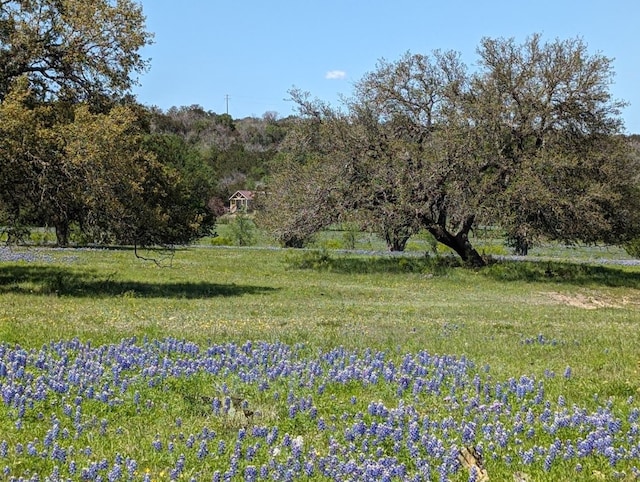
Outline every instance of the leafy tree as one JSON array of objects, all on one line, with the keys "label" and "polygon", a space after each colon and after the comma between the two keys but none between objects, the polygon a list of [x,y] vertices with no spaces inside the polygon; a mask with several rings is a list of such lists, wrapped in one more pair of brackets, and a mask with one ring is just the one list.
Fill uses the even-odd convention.
[{"label": "leafy tree", "polygon": [[115,242],[142,245],[183,243],[207,233],[213,224],[214,214],[208,209],[211,178],[205,164],[185,147],[171,144],[170,139],[144,139],[149,126],[144,111],[132,102],[129,92],[136,75],[148,67],[138,51],[152,40],[146,31],[141,6],[131,0],[100,0],[89,2],[78,0],[40,0],[26,1],[0,0],[0,186],[0,216],[19,233],[23,225],[38,223],[55,226],[59,245],[68,245],[71,226],[77,225],[87,239],[97,242]]},{"label": "leafy tree", "polygon": [[468,103],[468,116],[472,121],[477,153],[481,144],[491,143],[495,148],[478,156],[491,187],[489,201],[484,203],[491,220],[497,218],[518,250],[523,254],[539,235],[566,242],[620,242],[633,233],[637,209],[637,160],[631,156],[629,146],[621,136],[623,125],[619,115],[624,103],[612,98],[609,89],[613,73],[610,59],[600,54],[590,55],[580,38],[543,44],[539,35],[534,35],[521,46],[510,40],[483,39],[478,51],[482,72],[472,80],[471,90],[474,100]]},{"label": "leafy tree", "polygon": [[[389,249],[395,251],[403,251],[409,237],[420,229],[413,208],[408,202],[406,185],[408,172],[405,165],[395,162],[395,157],[402,153],[402,144],[390,141],[385,123],[381,123],[370,106],[353,102],[348,104],[349,112],[344,113],[318,101],[310,101],[307,94],[295,90],[290,93],[299,106],[304,121],[298,123],[284,147],[294,158],[303,159],[305,149],[315,153],[316,174],[308,173],[314,179],[301,186],[326,185],[325,192],[332,195],[325,198],[317,198],[323,191],[316,191],[316,197],[311,198],[319,214],[317,228],[323,227],[335,220],[356,223],[361,229],[377,233],[386,241]],[[284,183],[290,185],[286,180],[287,170],[293,170],[288,164],[286,170],[280,174],[285,176]],[[331,173],[332,179],[327,183],[327,174]],[[313,169],[311,164],[305,169]]]},{"label": "leafy tree", "polygon": [[5,97],[14,80],[26,75],[40,100],[58,99],[68,101],[84,101],[95,105],[128,92],[135,80],[133,76],[147,68],[147,61],[142,58],[139,52],[142,47],[150,43],[152,36],[145,29],[145,20],[141,6],[131,0],[119,0],[115,2],[107,0],[32,0],[28,1],[0,0],[0,101]]},{"label": "leafy tree", "polygon": [[29,92],[27,78],[17,80],[15,89],[9,92],[4,101],[0,103],[0,213],[2,217],[0,221],[9,231],[9,240],[16,241],[29,232],[24,228],[37,220],[36,205],[33,198],[40,193],[40,181],[49,167],[57,162],[57,152],[61,144],[50,132],[45,135],[44,119],[50,117],[50,109],[43,106],[35,106],[36,102]]},{"label": "leafy tree", "polygon": [[213,146],[218,146],[225,149],[234,142],[237,136],[233,119],[227,114],[219,115],[211,111],[207,111],[201,106],[196,104],[191,106],[173,107],[164,112],[156,108],[151,108],[151,133],[166,133],[179,135],[189,144],[203,151]]},{"label": "leafy tree", "polygon": [[[69,181],[80,188],[73,191],[70,198],[82,206],[82,217],[69,220],[78,222],[83,232],[87,233],[94,242],[122,242],[124,237],[136,232],[139,224],[148,213],[138,216],[138,210],[142,211],[147,204],[144,181],[148,178],[148,169],[153,160],[141,146],[141,132],[137,129],[135,113],[123,106],[115,107],[106,114],[92,114],[87,105],[79,105],[74,110],[74,119],[72,123],[56,126],[64,138],[63,167],[71,166]],[[53,191],[49,204],[54,204],[55,196]],[[66,239],[58,238],[59,244],[66,244]]]},{"label": "leafy tree", "polygon": [[[403,200],[404,213],[414,212],[406,218],[407,227],[416,230],[422,227],[431,233],[437,241],[451,248],[465,261],[473,265],[483,265],[484,261],[469,241],[469,234],[477,222],[476,201],[472,198],[483,181],[466,134],[458,129],[460,119],[465,119],[461,103],[468,83],[466,68],[457,53],[435,51],[431,56],[406,54],[396,63],[380,61],[376,70],[363,78],[356,86],[356,96],[351,102],[352,110],[367,112],[371,124],[383,132],[378,138],[383,140],[377,150],[383,149],[393,168],[394,184],[390,194]],[[372,205],[377,206],[378,200],[374,197]]]},{"label": "leafy tree", "polygon": [[2,144],[0,150],[3,184],[2,202],[6,207],[7,223],[15,226],[38,222],[55,227],[59,245],[68,245],[71,223],[87,223],[87,213],[97,213],[103,208],[100,218],[106,216],[112,206],[113,189],[126,190],[124,162],[132,158],[121,134],[128,129],[128,120],[123,118],[122,113],[114,109],[109,115],[95,115],[90,113],[87,106],[81,104],[73,108],[57,103],[39,102],[26,77],[21,77],[0,105]]},{"label": "leafy tree", "polygon": [[215,177],[218,181],[216,197],[225,202],[233,192],[239,189],[262,190],[263,181],[268,172],[267,166],[276,155],[289,128],[290,119],[278,119],[276,113],[268,112],[261,118],[248,117],[234,120],[227,114],[217,114],[198,105],[185,107],[173,107],[164,112],[157,108],[151,108],[151,133],[174,134],[182,138],[191,146],[201,152],[205,161],[211,165]]},{"label": "leafy tree", "polygon": [[145,137],[144,147],[155,155],[156,161],[153,165],[163,188],[160,190],[150,185],[156,195],[157,203],[165,211],[164,220],[168,230],[164,235],[168,235],[162,244],[187,243],[210,233],[214,226],[216,217],[222,214],[221,210],[215,208],[215,178],[211,168],[205,161],[198,150],[184,142],[180,137],[173,135],[153,134]]},{"label": "leafy tree", "polygon": [[[4,206],[4,222],[17,228],[37,222],[55,227],[58,244],[67,246],[72,225],[77,225],[87,240],[97,243],[116,243],[144,246],[186,243],[209,232],[216,216],[208,207],[212,180],[204,164],[179,142],[172,146],[172,139],[148,138],[143,128],[138,109],[122,105],[114,107],[106,113],[93,113],[87,104],[78,104],[71,108],[58,109],[58,104],[38,102],[29,88],[27,79],[23,77],[0,105],[0,185],[4,188],[0,194],[0,204]],[[71,118],[59,123],[60,111]]]},{"label": "leafy tree", "polygon": [[196,204],[203,206],[207,203],[212,190],[213,175],[212,170],[203,160],[200,151],[186,143],[180,136],[169,134],[156,134],[144,134],[144,147],[155,155],[156,159],[166,168],[178,171],[194,197],[192,201]]},{"label": "leafy tree", "polygon": [[[422,227],[471,265],[480,266],[485,262],[469,241],[469,233],[480,224],[501,226],[522,253],[540,236],[567,241],[608,241],[631,236],[637,227],[638,200],[637,163],[621,136],[622,124],[618,114],[623,103],[612,99],[608,89],[612,76],[611,61],[600,54],[590,55],[581,39],[543,43],[539,35],[534,35],[520,45],[513,40],[483,39],[479,48],[479,71],[469,74],[458,53],[434,51],[431,56],[406,53],[398,62],[380,61],[376,69],[356,84],[354,97],[344,102],[345,111],[332,108],[293,90],[292,97],[300,107],[302,119],[288,141],[319,158],[309,186],[335,179],[333,194],[314,199],[319,211],[336,211],[339,216],[366,219],[394,229],[398,248],[403,238]],[[298,171],[287,167],[275,186],[291,186],[286,173]],[[290,159],[302,159],[298,151],[292,149]],[[293,199],[288,200],[289,205],[300,205]]]},{"label": "leafy tree", "polygon": [[[184,143],[200,155],[200,162],[205,164],[212,177],[218,180],[212,195],[215,199],[215,203],[224,205],[232,194],[238,189],[254,189],[260,182],[265,174],[263,167],[264,162],[273,156],[273,152],[260,144],[257,149],[252,137],[247,135],[245,125],[253,126],[254,119],[242,120],[243,129],[237,129],[238,122],[233,120],[228,114],[217,114],[211,111],[207,111],[198,104],[186,107],[173,107],[164,112],[157,108],[150,109],[150,128],[153,135],[175,135],[182,139]],[[256,124],[264,124],[260,119],[255,119]]]},{"label": "leafy tree", "polygon": [[268,182],[268,191],[257,195],[254,201],[257,209],[255,221],[258,226],[270,232],[283,247],[302,248],[312,240],[314,234],[324,227],[338,220],[338,211],[330,208],[338,203],[334,200],[331,202],[333,193],[337,193],[336,184],[338,180],[327,171],[322,171],[324,176],[317,176],[321,168],[318,158],[309,158],[302,162],[294,161],[285,157],[280,157],[272,163],[276,164]]},{"label": "leafy tree", "polygon": [[195,152],[174,136],[148,136],[141,128],[137,113],[127,106],[114,107],[108,114],[91,114],[84,105],[76,109],[75,122],[64,126],[65,138],[65,159],[69,163],[83,168],[81,175],[75,178],[82,179],[83,190],[81,201],[85,214],[79,221],[81,229],[92,236],[93,242],[111,242],[141,246],[184,244],[209,233],[215,223],[215,215],[207,208],[211,190],[211,174]]}]

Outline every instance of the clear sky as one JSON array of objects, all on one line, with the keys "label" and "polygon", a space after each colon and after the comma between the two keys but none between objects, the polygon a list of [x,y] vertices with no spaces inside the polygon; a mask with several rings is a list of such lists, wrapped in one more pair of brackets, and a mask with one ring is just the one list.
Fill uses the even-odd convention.
[{"label": "clear sky", "polygon": [[276,112],[280,118],[295,113],[287,92],[293,87],[310,92],[312,96],[336,105],[340,94],[350,96],[354,82],[375,68],[378,59],[397,60],[406,52],[429,53],[435,49],[459,51],[471,70],[477,58],[476,49],[482,37],[514,37],[520,44],[532,33],[541,33],[545,40],[581,37],[592,53],[600,53],[614,59],[615,78],[611,90],[614,97],[631,103],[623,112],[627,133],[640,133],[640,0],[423,0],[173,0],[139,0],[147,18],[147,29],[155,34],[154,43],[142,53],[152,61],[149,72],[141,76],[135,91],[141,103],[163,108],[196,104],[216,113],[229,113],[232,117],[261,116],[267,111]]}]

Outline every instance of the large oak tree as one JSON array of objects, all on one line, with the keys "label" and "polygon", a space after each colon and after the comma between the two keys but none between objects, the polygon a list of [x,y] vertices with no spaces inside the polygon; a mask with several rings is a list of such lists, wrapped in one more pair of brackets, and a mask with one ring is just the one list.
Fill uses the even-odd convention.
[{"label": "large oak tree", "polygon": [[150,114],[131,100],[130,89],[136,79],[149,65],[139,52],[153,37],[145,28],[145,19],[140,5],[132,0],[0,0],[0,225],[7,226],[14,239],[25,232],[24,225],[47,225],[55,228],[59,245],[68,245],[71,227],[77,227],[86,242],[150,245],[186,243],[209,232],[215,220],[214,213],[206,206],[212,194],[212,180],[201,159],[186,146],[169,137],[149,135]]},{"label": "large oak tree", "polygon": [[[294,141],[320,159],[315,175],[320,181],[328,171],[336,181],[335,190],[318,212],[334,211],[338,218],[360,220],[363,225],[376,226],[379,233],[396,233],[387,238],[390,248],[402,247],[402,240],[419,228],[427,229],[437,240],[454,250],[465,262],[478,266],[485,262],[469,240],[470,233],[480,225],[500,226],[521,254],[540,236],[570,242],[622,241],[638,228],[638,165],[624,141],[620,109],[625,104],[612,98],[609,89],[613,74],[611,60],[600,54],[590,54],[581,39],[545,41],[535,34],[519,45],[512,39],[483,39],[478,49],[478,70],[470,74],[457,53],[435,51],[431,55],[407,54],[395,62],[382,61],[356,84],[354,96],[338,110],[293,91],[301,113]],[[284,169],[271,191],[280,191],[289,185]],[[290,206],[300,205],[290,198]]]},{"label": "large oak tree", "polygon": [[57,103],[41,103],[36,101],[24,77],[0,104],[0,203],[3,219],[14,231],[25,225],[47,225],[55,228],[59,245],[68,245],[71,226],[79,227],[85,241],[95,243],[114,243],[144,246],[187,243],[206,234],[212,229],[216,216],[206,205],[213,192],[213,179],[197,152],[170,136],[150,135],[145,131],[140,110],[127,105],[117,105],[105,113],[93,113],[87,104],[77,104],[70,110],[64,107],[65,122],[58,122],[59,111]]}]

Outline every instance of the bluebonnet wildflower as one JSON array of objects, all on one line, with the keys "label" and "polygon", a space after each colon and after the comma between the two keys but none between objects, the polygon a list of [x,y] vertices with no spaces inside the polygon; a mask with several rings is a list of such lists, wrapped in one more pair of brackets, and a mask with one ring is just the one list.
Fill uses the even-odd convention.
[{"label": "bluebonnet wildflower", "polygon": [[121,479],[122,473],[122,468],[119,464],[115,464],[111,470],[108,474],[107,479],[110,482],[114,482]]},{"label": "bluebonnet wildflower", "polygon": [[199,459],[203,459],[208,453],[208,448],[207,441],[205,440],[201,440],[200,443],[197,455]]},{"label": "bluebonnet wildflower", "polygon": [[258,475],[258,471],[255,466],[250,465],[245,468],[244,476],[244,480],[247,482],[252,482],[256,480]]},{"label": "bluebonnet wildflower", "polygon": [[[128,341],[96,348],[76,340],[54,343],[30,352],[0,344],[0,395],[17,425],[40,424],[42,442],[24,436],[0,443],[0,458],[40,456],[61,461],[81,457],[80,468],[74,459],[68,465],[69,475],[91,480],[133,476],[137,463],[118,455],[95,462],[90,445],[83,448],[77,441],[90,439],[97,433],[113,436],[115,441],[126,432],[121,426],[107,433],[109,426],[122,422],[109,415],[127,403],[130,410],[168,410],[168,405],[147,399],[144,408],[140,406],[144,384],[151,390],[165,386],[168,377],[187,378],[204,370],[216,378],[229,375],[211,401],[210,416],[225,423],[231,415],[231,378],[247,385],[296,419],[286,426],[290,433],[279,437],[277,421],[257,414],[250,425],[218,435],[204,423],[191,434],[155,435],[148,448],[154,452],[186,450],[164,473],[179,477],[195,461],[209,456],[208,440],[217,439],[217,449],[210,460],[217,460],[213,480],[248,478],[282,480],[316,476],[338,480],[352,477],[358,480],[428,480],[440,473],[447,480],[458,470],[453,448],[457,444],[483,444],[487,455],[496,463],[533,465],[549,471],[560,461],[577,467],[586,457],[599,456],[610,462],[612,478],[640,456],[640,412],[631,396],[627,415],[618,412],[611,401],[593,411],[580,407],[568,407],[563,394],[552,403],[545,395],[545,381],[528,376],[515,377],[505,382],[482,378],[469,359],[434,355],[424,351],[391,360],[385,353],[368,350],[359,353],[340,347],[310,358],[303,357],[304,347],[258,342],[209,346],[205,349],[186,341],[169,338],[162,340]],[[373,400],[358,392],[358,397],[334,389],[348,383],[380,386],[379,392],[399,394],[396,399]],[[42,414],[44,404],[33,404],[49,399],[59,404],[61,419]],[[315,435],[304,440],[295,435],[298,426],[317,427]],[[104,405],[103,420],[95,420],[85,402]],[[545,447],[534,445],[538,434],[553,436],[553,442]],[[319,456],[315,439],[329,450]],[[545,337],[534,339],[535,343],[553,344]],[[399,461],[408,454],[412,457],[409,465]],[[174,428],[184,425],[178,416]],[[426,403],[438,396],[439,404]],[[241,407],[248,410],[248,400]]]},{"label": "bluebonnet wildflower", "polygon": [[158,451],[162,450],[162,443],[159,437],[159,435],[156,435],[156,437],[153,441],[152,444],[155,450]]}]

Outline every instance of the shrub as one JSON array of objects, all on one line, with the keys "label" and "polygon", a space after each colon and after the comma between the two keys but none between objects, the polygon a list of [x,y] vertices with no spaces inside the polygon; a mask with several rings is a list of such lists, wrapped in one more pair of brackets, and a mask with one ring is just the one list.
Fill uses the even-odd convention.
[{"label": "shrub", "polygon": [[492,244],[488,244],[481,247],[480,250],[483,256],[503,256],[508,254],[507,248],[503,245]]},{"label": "shrub", "polygon": [[212,246],[231,246],[233,245],[233,241],[231,238],[224,236],[217,236],[212,238],[210,242]]},{"label": "shrub", "polygon": [[40,230],[34,230],[31,234],[30,238],[33,243],[37,245],[45,245],[55,243],[56,239],[55,238],[55,233],[52,232],[46,229]]},{"label": "shrub", "polygon": [[329,240],[324,240],[319,243],[318,243],[321,249],[326,250],[336,250],[341,249],[344,247],[342,242],[340,240],[336,239],[327,239]]},{"label": "shrub", "polygon": [[255,242],[255,226],[252,220],[248,216],[243,213],[238,213],[233,220],[229,224],[229,233],[237,246],[252,246]]},{"label": "shrub", "polygon": [[291,268],[298,269],[306,269],[323,270],[330,269],[333,262],[333,260],[326,249],[314,250],[305,252],[300,255],[293,256],[288,259],[289,265]]},{"label": "shrub", "polygon": [[624,248],[627,253],[631,256],[635,258],[640,258],[640,238],[636,238],[624,244]]},{"label": "shrub", "polygon": [[352,223],[346,223],[343,227],[342,240],[344,244],[345,249],[349,249],[352,250],[356,249],[356,244],[358,240],[360,234],[360,230],[358,226]]},{"label": "shrub", "polygon": [[412,273],[445,276],[450,270],[461,266],[460,261],[452,256],[397,257],[391,256],[331,256],[326,249],[305,252],[300,255],[289,258],[289,266],[294,269],[311,269],[319,271],[328,271],[349,274],[385,273],[389,274]]}]

